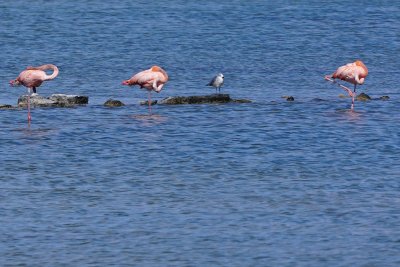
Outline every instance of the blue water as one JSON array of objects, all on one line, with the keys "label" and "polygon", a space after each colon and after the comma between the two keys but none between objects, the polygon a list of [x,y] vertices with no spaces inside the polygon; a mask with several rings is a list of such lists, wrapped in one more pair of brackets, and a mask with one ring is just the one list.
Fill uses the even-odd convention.
[{"label": "blue water", "polygon": [[[0,2],[0,104],[14,104],[25,89],[8,87],[8,81],[15,78],[26,66],[50,63],[58,65],[61,73],[55,80],[42,85],[37,91],[45,96],[55,93],[90,95],[89,106],[74,108],[35,108],[32,112],[33,122],[29,128],[26,122],[26,110],[0,110],[0,266],[400,266],[400,130],[398,73],[400,69],[400,4],[395,1],[328,2],[312,1],[66,1],[14,1]],[[215,92],[204,85],[217,73],[222,72],[226,78],[223,92],[234,98],[248,98],[255,102],[247,104],[154,106],[155,116],[146,116],[147,108],[137,103],[147,97],[144,91],[119,85],[121,81],[155,64],[162,66],[170,74],[170,80],[156,99],[177,95],[201,95]],[[324,75],[355,59],[362,59],[371,72],[359,90],[375,98],[388,94],[390,101],[356,102],[355,112],[349,112],[350,100],[337,97],[345,91],[323,80]],[[127,106],[113,109],[101,106],[110,97],[123,101]],[[294,95],[295,102],[287,102],[282,95]]]}]

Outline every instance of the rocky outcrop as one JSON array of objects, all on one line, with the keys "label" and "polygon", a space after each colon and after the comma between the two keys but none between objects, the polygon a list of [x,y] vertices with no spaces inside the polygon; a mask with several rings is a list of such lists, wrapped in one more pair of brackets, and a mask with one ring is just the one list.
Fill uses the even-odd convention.
[{"label": "rocky outcrop", "polygon": [[122,102],[121,101],[112,99],[108,99],[104,104],[104,106],[111,107],[119,107],[124,106],[126,105]]},{"label": "rocky outcrop", "polygon": [[247,99],[232,99],[231,103],[232,102],[237,103],[252,103],[252,101]]},{"label": "rocky outcrop", "polygon": [[[361,93],[354,98],[358,101],[364,101],[375,100],[379,100],[386,101],[390,99],[390,97],[386,95],[382,96],[378,98],[371,98],[368,94],[364,93]],[[340,94],[339,97],[342,98],[349,98],[351,97],[343,94]]]},{"label": "rocky outcrop", "polygon": [[47,99],[54,101],[55,101],[56,105],[59,106],[66,106],[83,105],[88,104],[89,97],[87,96],[72,95],[58,94],[53,94]]},{"label": "rocky outcrop", "polygon": [[189,104],[206,104],[227,103],[251,103],[251,101],[246,99],[232,99],[229,94],[211,94],[213,95],[197,96],[182,96],[168,97],[158,101],[158,104],[170,105]]},{"label": "rocky outcrop", "polygon": [[0,109],[12,109],[17,108],[13,106],[8,104],[0,104]]},{"label": "rocky outcrop", "polygon": [[371,100],[371,97],[368,95],[364,93],[362,93],[356,96],[356,98],[357,101],[367,101]]},{"label": "rocky outcrop", "polygon": [[[140,101],[140,105],[148,105],[149,101],[147,100],[145,101]],[[158,103],[158,101],[156,100],[152,100],[151,103],[151,105],[154,105]]]},{"label": "rocky outcrop", "polygon": [[285,95],[280,97],[283,98],[287,100],[288,101],[294,101],[294,97],[292,96]]},{"label": "rocky outcrop", "polygon": [[[77,105],[83,105],[88,104],[88,96],[69,95],[61,94],[54,94],[49,97],[44,97],[40,95],[32,95],[30,98],[30,102],[31,106],[44,107],[69,107]],[[21,95],[18,100],[18,107],[26,107],[28,102],[28,95]]]}]

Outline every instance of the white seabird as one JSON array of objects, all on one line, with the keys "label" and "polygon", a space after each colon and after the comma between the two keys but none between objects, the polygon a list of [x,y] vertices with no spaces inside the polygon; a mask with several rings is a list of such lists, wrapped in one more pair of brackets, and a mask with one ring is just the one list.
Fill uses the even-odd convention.
[{"label": "white seabird", "polygon": [[215,87],[217,93],[217,89],[220,93],[220,89],[223,85],[224,81],[224,75],[221,73],[218,74],[214,77],[213,78],[207,85],[207,86],[211,86]]}]

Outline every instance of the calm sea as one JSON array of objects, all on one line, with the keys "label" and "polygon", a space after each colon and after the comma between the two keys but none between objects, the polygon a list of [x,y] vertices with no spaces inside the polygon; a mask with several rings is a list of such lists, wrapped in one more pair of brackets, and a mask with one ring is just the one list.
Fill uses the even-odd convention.
[{"label": "calm sea", "polygon": [[[400,3],[395,1],[238,1],[234,0],[206,1],[66,1],[29,1],[15,0],[0,2],[0,103],[15,105],[24,88],[9,88],[8,82],[27,66],[53,63],[60,67],[60,76],[37,89],[44,97],[56,93],[89,95],[89,106],[73,108],[37,108],[32,111],[32,125],[27,127],[26,110],[0,110],[0,266],[394,266],[400,266],[400,100],[398,78],[400,67]],[[220,71],[226,76],[223,91],[234,97],[254,100],[250,104],[154,106],[155,116],[147,117],[147,107],[138,105],[140,100],[146,99],[146,91],[121,86],[121,81],[153,65],[160,65],[170,74],[170,81],[154,99],[180,95],[203,95],[213,93],[214,89],[204,86]],[[355,112],[349,112],[350,99],[337,97],[345,91],[324,81],[322,76],[355,59],[362,59],[369,68],[369,76],[359,90],[375,98],[385,95],[390,97],[389,101],[356,102]],[[103,103],[110,97],[126,102],[126,107],[113,109],[102,107]],[[293,95],[295,102],[287,102],[282,95]]]}]

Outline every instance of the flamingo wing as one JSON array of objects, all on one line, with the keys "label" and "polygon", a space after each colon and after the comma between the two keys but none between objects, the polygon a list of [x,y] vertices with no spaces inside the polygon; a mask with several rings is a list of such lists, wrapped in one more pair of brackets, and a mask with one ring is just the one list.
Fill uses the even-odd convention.
[{"label": "flamingo wing", "polygon": [[43,71],[33,70],[25,70],[19,75],[18,80],[24,85],[28,87],[36,87],[41,85],[43,81]]},{"label": "flamingo wing", "polygon": [[338,78],[342,80],[347,80],[345,79],[353,78],[356,72],[357,68],[357,66],[355,66],[352,64],[347,64],[347,65],[340,67],[339,67],[333,75],[333,78]]},{"label": "flamingo wing", "polygon": [[151,82],[155,79],[155,75],[151,72],[147,71],[143,71],[136,74],[132,77],[132,82],[135,84],[144,85],[142,84],[153,83]]}]

